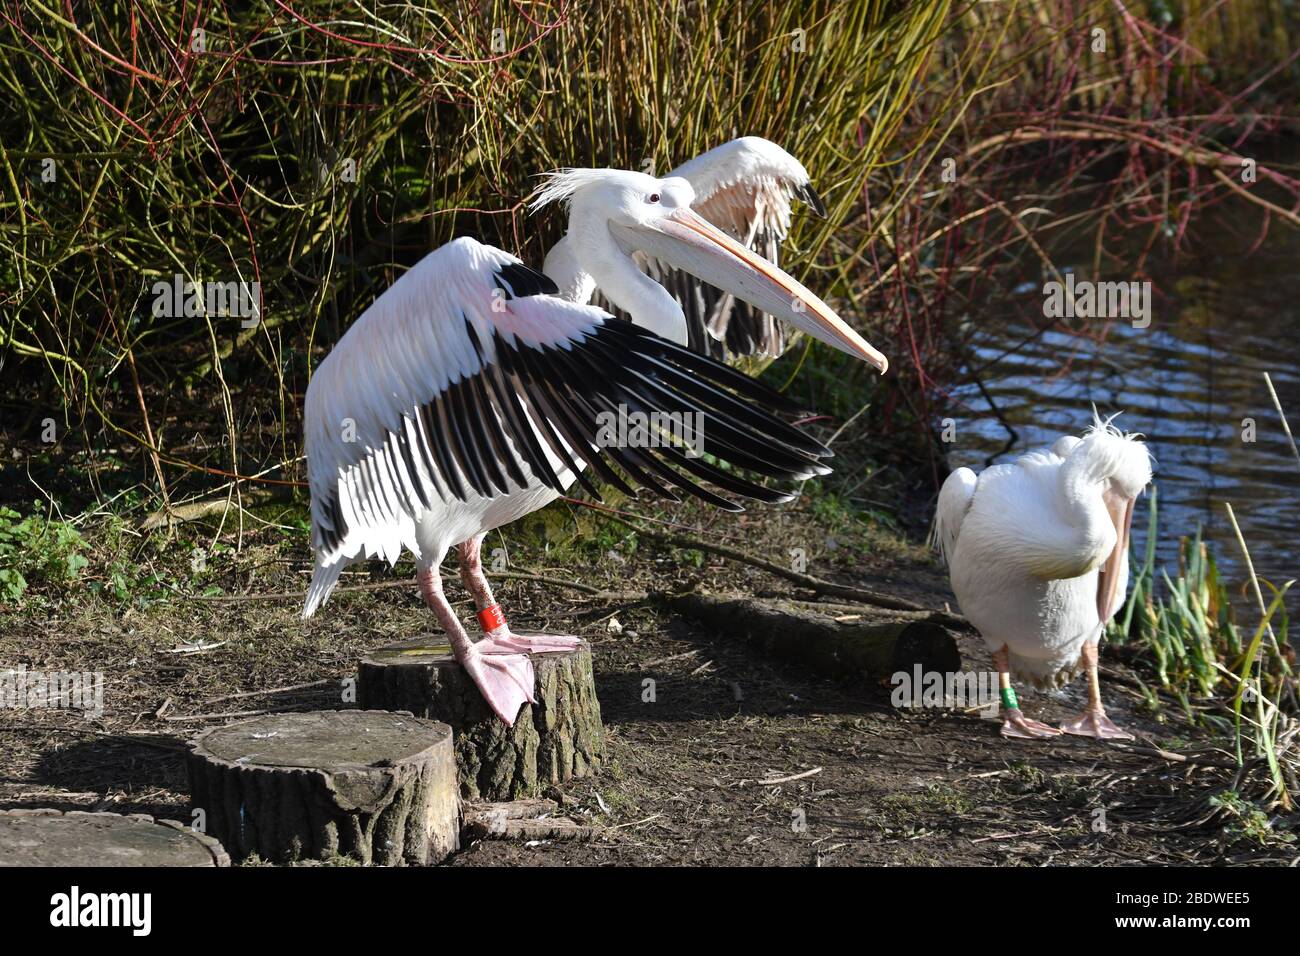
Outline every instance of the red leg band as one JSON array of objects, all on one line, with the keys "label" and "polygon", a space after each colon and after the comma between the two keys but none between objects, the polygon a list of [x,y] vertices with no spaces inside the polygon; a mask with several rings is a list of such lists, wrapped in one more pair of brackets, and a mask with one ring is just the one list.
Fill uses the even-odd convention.
[{"label": "red leg band", "polygon": [[489,633],[505,627],[506,620],[499,604],[493,604],[477,612],[477,618],[484,632]]}]

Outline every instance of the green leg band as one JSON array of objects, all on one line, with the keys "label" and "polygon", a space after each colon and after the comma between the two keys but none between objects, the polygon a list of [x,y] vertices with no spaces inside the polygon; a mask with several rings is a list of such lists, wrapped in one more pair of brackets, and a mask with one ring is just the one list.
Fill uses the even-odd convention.
[{"label": "green leg band", "polygon": [[1001,690],[1001,700],[1004,707],[1008,709],[1018,709],[1018,699],[1013,688],[1007,687]]}]

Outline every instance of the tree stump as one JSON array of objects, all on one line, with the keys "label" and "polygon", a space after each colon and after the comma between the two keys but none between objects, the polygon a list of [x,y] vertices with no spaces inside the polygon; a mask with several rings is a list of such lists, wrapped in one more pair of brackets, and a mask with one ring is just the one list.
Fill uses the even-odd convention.
[{"label": "tree stump", "polygon": [[343,855],[369,865],[437,864],[459,848],[459,808],[451,728],[406,714],[355,710],[276,714],[206,731],[191,742],[188,766],[193,807],[205,810],[207,831],[219,837],[238,860],[253,855],[278,864],[306,858],[324,860]]},{"label": "tree stump", "polygon": [[229,867],[230,858],[217,840],[174,821],[158,820],[144,814],[124,815],[104,812],[62,811],[51,809],[16,809],[0,812],[0,867],[156,867]]},{"label": "tree stump", "polygon": [[373,709],[399,709],[450,724],[454,731],[461,795],[464,799],[502,801],[538,795],[546,786],[589,775],[599,766],[604,754],[603,729],[593,678],[590,646],[585,641],[569,653],[531,655],[536,677],[537,705],[523,704],[513,726],[508,726],[492,713],[477,688],[455,660],[448,645],[425,636],[382,647],[359,662],[358,705]]},{"label": "tree stump", "polygon": [[918,664],[925,671],[952,672],[960,669],[961,659],[952,635],[924,612],[884,611],[863,606],[822,604],[733,596],[717,596],[692,593],[675,596],[670,602],[673,609],[721,633],[743,640],[765,653],[791,661],[816,674],[837,678],[866,676],[881,677],[901,671],[910,672]]}]

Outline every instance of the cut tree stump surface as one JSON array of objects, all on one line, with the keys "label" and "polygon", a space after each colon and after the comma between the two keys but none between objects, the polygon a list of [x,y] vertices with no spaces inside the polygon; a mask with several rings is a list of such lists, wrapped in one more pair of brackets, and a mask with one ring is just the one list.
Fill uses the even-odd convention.
[{"label": "cut tree stump surface", "polygon": [[948,673],[960,670],[961,660],[953,635],[923,613],[900,612],[855,605],[834,605],[734,596],[717,596],[692,593],[674,596],[669,602],[675,611],[699,621],[718,632],[747,642],[764,652],[791,661],[819,675],[831,677],[886,676],[902,671],[909,672],[919,663],[923,671]]},{"label": "cut tree stump surface", "polygon": [[531,655],[536,677],[537,705],[523,704],[512,727],[497,719],[440,637],[416,638],[382,647],[359,662],[358,700],[361,707],[405,711],[448,723],[454,731],[461,794],[465,799],[499,801],[536,796],[548,786],[591,774],[600,764],[604,754],[603,727],[594,683],[590,646],[584,641],[571,653]]},{"label": "cut tree stump surface", "polygon": [[358,710],[275,714],[207,731],[191,742],[188,763],[193,805],[205,811],[208,832],[218,836],[237,859],[253,855],[275,862],[348,856],[363,863],[420,865],[439,862],[459,848],[459,805],[451,731],[448,726],[407,714]]},{"label": "cut tree stump surface", "polygon": [[194,831],[176,821],[156,820],[151,816],[48,809],[17,809],[0,812],[0,867],[227,867],[231,860],[217,839]]}]

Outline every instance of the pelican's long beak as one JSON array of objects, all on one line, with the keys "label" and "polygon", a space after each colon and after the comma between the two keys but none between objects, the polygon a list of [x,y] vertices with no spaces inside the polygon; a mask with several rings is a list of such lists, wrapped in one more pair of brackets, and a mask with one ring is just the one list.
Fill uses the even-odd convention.
[{"label": "pelican's long beak", "polygon": [[647,225],[630,229],[630,245],[696,277],[844,352],[867,362],[883,373],[888,369],[888,359],[868,343],[817,296],[774,264],[745,247],[686,207],[681,207]]},{"label": "pelican's long beak", "polygon": [[1107,510],[1116,531],[1116,545],[1100,569],[1098,580],[1097,607],[1099,619],[1104,626],[1118,610],[1120,588],[1125,584],[1127,558],[1131,525],[1136,501],[1131,498],[1126,498],[1107,492],[1104,497]]}]

